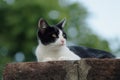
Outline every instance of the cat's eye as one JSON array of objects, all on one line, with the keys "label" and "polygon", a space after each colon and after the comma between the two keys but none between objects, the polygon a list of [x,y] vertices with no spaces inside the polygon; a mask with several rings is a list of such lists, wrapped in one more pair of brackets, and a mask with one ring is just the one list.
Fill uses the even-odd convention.
[{"label": "cat's eye", "polygon": [[52,37],[56,38],[57,36],[54,34],[52,34]]}]

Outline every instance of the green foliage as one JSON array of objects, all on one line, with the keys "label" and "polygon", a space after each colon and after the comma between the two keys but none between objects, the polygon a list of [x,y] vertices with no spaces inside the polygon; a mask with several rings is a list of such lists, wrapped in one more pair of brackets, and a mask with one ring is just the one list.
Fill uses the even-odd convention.
[{"label": "green foliage", "polygon": [[[37,60],[35,58],[34,51],[37,45],[37,39],[36,35],[37,31],[37,23],[39,19],[41,17],[46,19],[49,23],[54,24],[65,17],[67,18],[67,23],[65,29],[68,34],[68,41],[69,41],[78,45],[81,45],[96,48],[105,50],[110,51],[108,44],[108,42],[99,38],[97,35],[93,34],[91,30],[88,28],[86,23],[85,20],[88,15],[88,13],[84,7],[80,4],[76,3],[71,4],[65,0],[32,0],[34,1],[26,0],[0,0],[0,59],[1,57],[0,64],[0,70],[4,68],[1,66],[9,62],[16,62],[16,61],[15,57],[17,53],[21,53],[24,54],[25,58],[23,61],[33,61]],[[9,2],[12,1],[14,2]]]}]

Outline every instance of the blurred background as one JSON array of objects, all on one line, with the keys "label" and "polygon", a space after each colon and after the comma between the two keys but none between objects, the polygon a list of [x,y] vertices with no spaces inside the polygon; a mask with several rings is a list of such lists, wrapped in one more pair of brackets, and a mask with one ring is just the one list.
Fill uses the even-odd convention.
[{"label": "blurred background", "polygon": [[45,19],[51,24],[55,24],[65,17],[67,18],[67,22],[65,28],[65,30],[68,36],[68,45],[70,45],[74,44],[103,50],[111,52],[115,55],[118,56],[120,55],[120,31],[119,33],[120,27],[120,22],[119,24],[120,18],[120,11],[118,8],[119,6],[117,1],[119,1],[120,2],[119,0],[110,0],[114,2],[108,2],[104,0],[86,0],[57,0],[32,0],[34,1],[26,0],[0,0],[0,79],[2,79],[2,73],[4,68],[7,63],[15,62],[19,62],[36,61],[36,58],[34,54],[35,49],[38,44],[37,39],[37,25],[38,21],[41,17]]}]

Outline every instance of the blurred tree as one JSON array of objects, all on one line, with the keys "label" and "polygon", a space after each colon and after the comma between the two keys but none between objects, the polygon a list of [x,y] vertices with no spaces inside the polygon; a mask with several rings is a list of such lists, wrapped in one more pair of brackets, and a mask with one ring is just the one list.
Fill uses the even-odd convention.
[{"label": "blurred tree", "polygon": [[96,48],[105,50],[110,51],[108,44],[109,43],[105,40],[100,39],[97,35],[93,34],[91,30],[88,28],[86,23],[85,20],[87,18],[88,14],[87,10],[81,4],[75,3],[71,3],[66,0],[32,0],[34,1],[26,0],[0,0],[0,59],[1,57],[0,64],[0,69],[2,72],[3,66],[1,66],[9,62],[20,61],[32,61],[36,60],[34,55],[34,51],[37,45],[37,40],[36,36],[37,28],[37,23],[40,17],[41,18],[42,17],[46,19],[49,23],[54,24],[58,22],[60,20],[65,17],[67,18],[67,23],[65,29],[68,34],[68,41],[69,41],[78,45],[81,45]]}]

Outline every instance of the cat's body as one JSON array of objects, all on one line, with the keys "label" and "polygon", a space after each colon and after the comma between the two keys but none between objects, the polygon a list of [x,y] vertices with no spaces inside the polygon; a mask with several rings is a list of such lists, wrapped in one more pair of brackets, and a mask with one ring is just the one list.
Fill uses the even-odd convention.
[{"label": "cat's body", "polygon": [[66,45],[66,41],[67,37],[64,31],[63,32],[64,23],[65,25],[65,20],[62,21],[55,25],[50,26],[45,20],[41,19],[40,18],[38,25],[38,38],[39,44],[36,50],[36,56],[38,61],[40,62],[47,61],[51,61],[66,60],[80,60],[82,58],[113,58],[115,57],[111,54],[104,51],[93,49],[77,46],[73,46],[67,47]]},{"label": "cat's body", "polygon": [[44,45],[39,45],[36,50],[36,54],[38,61],[43,61],[41,62],[46,61],[52,61],[65,60],[81,60],[79,59],[81,58],[76,55],[71,51],[70,51],[68,47],[64,46],[60,48],[58,47],[60,49],[52,49],[48,47],[42,46]]},{"label": "cat's body", "polygon": [[90,48],[85,47],[81,46],[68,46],[71,51],[74,52],[74,53],[82,58],[101,58],[99,59],[106,58],[115,58],[115,56],[108,52],[101,50]]}]

